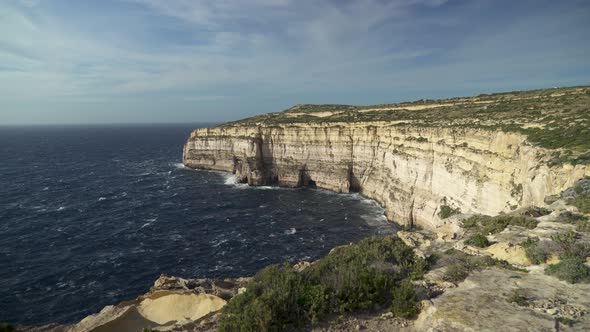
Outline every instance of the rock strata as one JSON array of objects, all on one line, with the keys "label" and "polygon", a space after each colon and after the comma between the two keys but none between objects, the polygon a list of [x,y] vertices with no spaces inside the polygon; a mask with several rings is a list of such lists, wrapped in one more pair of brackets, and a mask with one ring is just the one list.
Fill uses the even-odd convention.
[{"label": "rock strata", "polygon": [[270,127],[243,125],[198,129],[193,131],[184,148],[183,161],[187,167],[223,171],[235,174],[238,181],[252,185],[276,185],[288,187],[313,186],[338,192],[358,192],[377,201],[385,208],[388,219],[401,224],[413,224],[432,229],[443,224],[438,214],[442,205],[459,208],[461,212],[494,215],[524,206],[542,206],[547,196],[556,195],[573,184],[578,179],[590,174],[590,169],[585,165],[561,165],[549,166],[544,158],[547,153],[544,149],[527,144],[526,136],[518,133],[495,132],[481,129],[429,128],[370,123],[311,123],[307,124],[278,125]]}]

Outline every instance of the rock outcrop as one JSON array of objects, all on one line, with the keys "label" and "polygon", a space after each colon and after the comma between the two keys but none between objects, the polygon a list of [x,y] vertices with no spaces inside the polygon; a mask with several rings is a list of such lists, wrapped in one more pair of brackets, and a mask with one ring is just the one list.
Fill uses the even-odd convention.
[{"label": "rock outcrop", "polygon": [[338,192],[358,192],[377,201],[385,208],[388,219],[401,224],[414,224],[428,228],[439,226],[441,222],[437,214],[442,204],[457,208],[463,212],[493,215],[510,211],[522,206],[543,205],[545,197],[558,194],[583,176],[590,175],[590,168],[585,165],[573,166],[569,164],[549,166],[547,162],[548,151],[528,143],[525,134],[470,128],[426,128],[379,122],[359,123],[298,123],[270,126],[234,125],[194,130],[184,148],[183,162],[188,167],[229,172],[235,174],[238,181],[254,185],[276,185],[288,187],[313,186]]},{"label": "rock outcrop", "polygon": [[57,324],[35,327],[24,327],[17,329],[20,331],[35,332],[99,332],[122,331],[191,331],[200,332],[216,330],[220,314],[219,312],[233,296],[237,295],[250,280],[250,278],[204,279],[186,279],[177,277],[162,275],[154,284],[149,292],[133,300],[122,302],[116,305],[110,305],[105,307],[98,313],[90,315],[73,325],[61,325]]}]

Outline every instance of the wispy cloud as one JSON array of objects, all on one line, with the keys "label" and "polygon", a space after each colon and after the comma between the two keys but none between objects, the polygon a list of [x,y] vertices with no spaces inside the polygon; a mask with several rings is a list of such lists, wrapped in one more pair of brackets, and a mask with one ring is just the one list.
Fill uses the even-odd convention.
[{"label": "wispy cloud", "polygon": [[[179,112],[215,105],[221,120],[274,110],[283,104],[277,101],[268,104],[269,95],[289,95],[285,100],[364,103],[381,102],[494,89],[536,86],[540,84],[577,83],[590,74],[590,42],[588,38],[590,6],[583,1],[571,0],[558,3],[546,0],[520,2],[480,0],[463,1],[429,0],[334,0],[322,1],[300,0],[201,0],[110,0],[80,3],[61,0],[22,0],[0,3],[0,108],[3,100],[36,110],[43,101],[58,102],[100,100],[115,107],[130,98],[150,100],[150,108],[177,99]],[[235,109],[236,95],[249,99],[248,108]],[[9,121],[14,114],[0,110],[0,120]],[[97,110],[89,104],[90,113]]]}]

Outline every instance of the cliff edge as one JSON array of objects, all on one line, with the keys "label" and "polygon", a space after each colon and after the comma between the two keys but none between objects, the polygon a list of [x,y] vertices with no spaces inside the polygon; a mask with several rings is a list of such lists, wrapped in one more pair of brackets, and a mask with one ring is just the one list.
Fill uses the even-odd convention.
[{"label": "cliff edge", "polygon": [[183,162],[187,167],[223,171],[235,174],[239,181],[253,185],[276,185],[288,187],[309,186],[340,192],[357,192],[380,203],[385,209],[389,221],[432,229],[442,225],[441,210],[450,209],[467,213],[494,215],[527,206],[543,206],[547,198],[558,194],[579,179],[590,174],[590,86],[495,94],[439,100],[421,100],[416,102],[370,106],[326,105],[298,105],[283,112],[261,115],[216,127],[194,130],[184,147]]}]

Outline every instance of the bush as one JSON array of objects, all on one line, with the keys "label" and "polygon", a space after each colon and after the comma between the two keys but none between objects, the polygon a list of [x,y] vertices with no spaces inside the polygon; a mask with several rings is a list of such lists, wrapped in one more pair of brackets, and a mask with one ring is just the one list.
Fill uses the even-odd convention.
[{"label": "bush", "polygon": [[515,216],[510,219],[509,224],[513,226],[518,226],[523,227],[528,229],[532,229],[536,228],[538,223],[535,219],[529,218],[522,216]]},{"label": "bush", "polygon": [[586,220],[580,220],[576,221],[576,229],[579,233],[580,232],[590,233],[590,222]]},{"label": "bush", "polygon": [[481,248],[487,247],[491,244],[490,243],[486,237],[484,235],[477,233],[465,241],[466,244],[474,246]]},{"label": "bush", "polygon": [[508,296],[508,302],[511,303],[515,303],[520,306],[525,306],[527,303],[527,299],[524,294],[524,292],[520,289],[514,289]]},{"label": "bush", "polygon": [[475,215],[463,221],[464,228],[473,229],[484,235],[496,234],[504,230],[508,225],[524,227],[530,229],[534,229],[538,223],[535,219],[529,217],[518,215],[502,215],[493,217],[482,215]]},{"label": "bush", "polygon": [[412,248],[408,247],[397,236],[365,239],[355,245],[337,248],[333,252],[302,271],[297,273],[289,264],[269,266],[256,274],[244,293],[236,296],[225,306],[219,331],[280,331],[293,328],[299,328],[320,319],[328,313],[343,313],[363,309],[369,309],[390,306],[394,314],[409,317],[413,315],[416,301],[410,279],[420,278],[428,269],[428,263],[414,255]]},{"label": "bush", "polygon": [[0,332],[11,332],[16,331],[14,325],[5,323],[0,323]]},{"label": "bush", "polygon": [[415,318],[419,313],[419,309],[417,304],[416,295],[413,284],[408,280],[403,280],[398,288],[394,288],[392,292],[392,304],[390,310],[395,316],[404,318],[409,319]]},{"label": "bush", "polygon": [[248,285],[246,292],[233,298],[224,309],[224,315],[220,325],[220,331],[278,331],[290,327],[300,327],[305,320],[305,313],[299,303],[301,297],[302,279],[300,275],[294,271],[292,267],[286,264],[269,266],[261,271],[254,277],[254,281]]},{"label": "bush", "polygon": [[582,243],[578,242],[578,234],[572,230],[568,232],[564,232],[553,235],[551,238],[557,247],[555,252],[558,254],[560,259],[571,257],[575,257],[584,258],[590,255],[590,246],[586,243]]},{"label": "bush", "polygon": [[569,200],[568,199],[568,204],[577,207],[580,212],[585,213],[590,213],[590,194],[584,194],[576,196],[576,197]]},{"label": "bush", "polygon": [[466,265],[458,263],[456,263],[448,266],[444,274],[444,280],[452,282],[458,282],[463,280],[468,276],[469,272]]},{"label": "bush", "polygon": [[546,244],[546,241],[540,242],[538,238],[528,238],[523,242],[519,244],[525,251],[526,256],[532,264],[541,264],[545,262],[549,257],[551,255],[551,251]]},{"label": "bush", "polygon": [[454,249],[450,249],[445,251],[443,255],[438,259],[437,263],[447,267],[443,277],[444,280],[454,282],[458,282],[464,280],[471,271],[491,267],[496,267],[516,271],[526,272],[526,270],[515,268],[507,262],[503,260],[498,260],[488,256],[479,256],[469,255],[463,252]]},{"label": "bush", "polygon": [[455,215],[461,213],[461,210],[458,208],[454,209],[451,207],[447,205],[441,205],[439,210],[438,215],[440,219],[444,219],[448,218],[453,215]]},{"label": "bush", "polygon": [[533,206],[532,206],[528,208],[522,213],[522,215],[535,218],[547,215],[553,212],[545,208]]},{"label": "bush", "polygon": [[546,274],[554,276],[561,280],[564,280],[570,283],[586,283],[590,282],[590,269],[585,265],[585,261],[583,258],[572,256],[565,258],[557,264],[552,264],[546,267],[545,272]]},{"label": "bush", "polygon": [[587,217],[578,214],[574,214],[570,212],[563,212],[556,221],[562,223],[576,225],[576,231],[581,232],[590,232],[590,223]]}]

